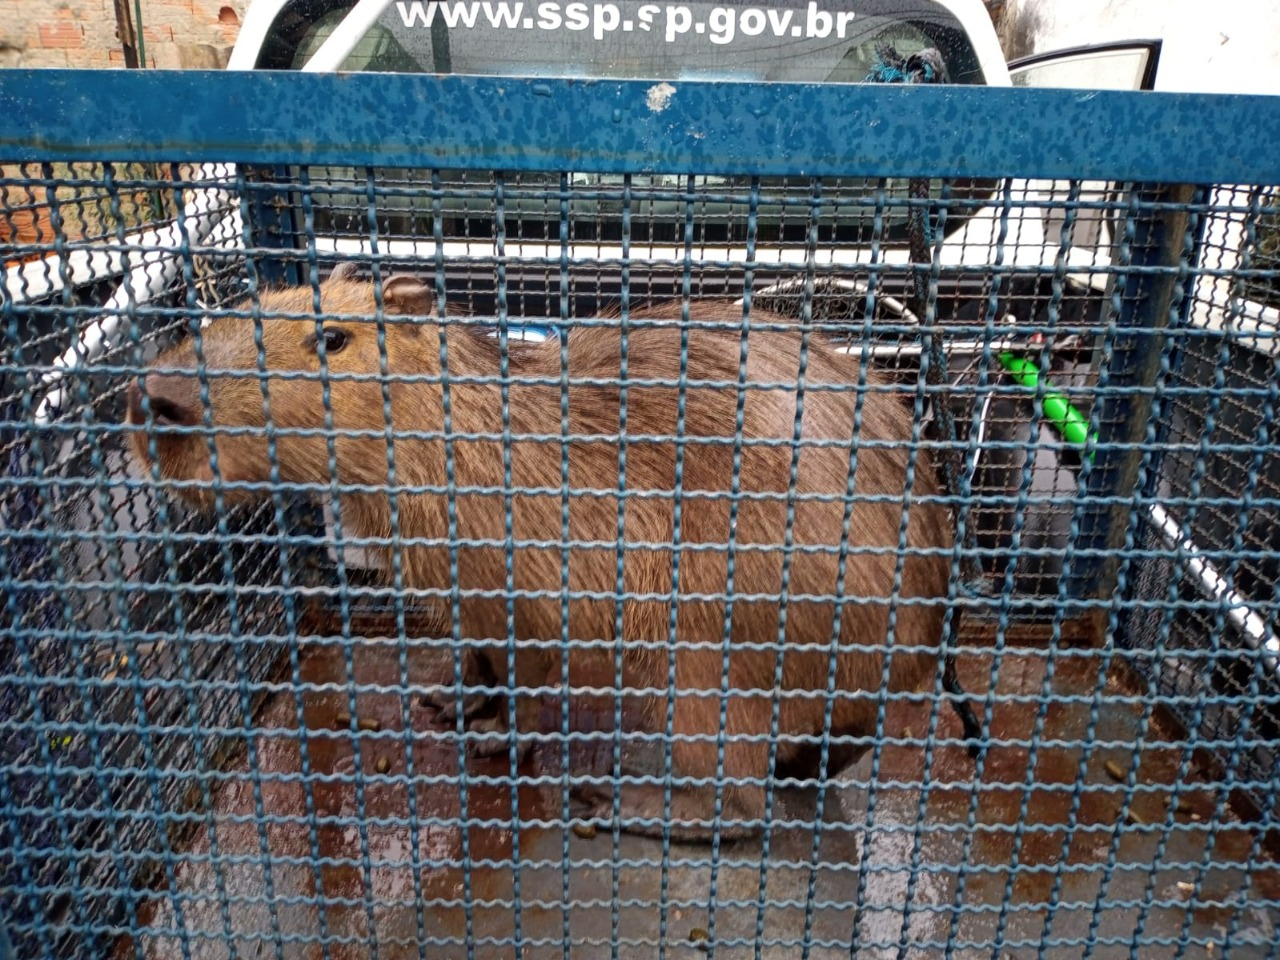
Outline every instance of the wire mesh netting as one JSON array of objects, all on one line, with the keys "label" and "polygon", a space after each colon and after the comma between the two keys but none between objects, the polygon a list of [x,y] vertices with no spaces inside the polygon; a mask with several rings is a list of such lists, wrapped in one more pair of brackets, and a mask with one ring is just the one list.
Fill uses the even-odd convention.
[{"label": "wire mesh netting", "polygon": [[[849,176],[739,176],[679,171],[299,164],[286,152],[279,164],[12,162],[0,174],[2,446],[0,697],[0,900],[17,956],[192,957],[833,956],[1276,957],[1280,901],[1275,824],[1280,711],[1276,631],[1276,366],[1274,185],[1187,188],[1073,179],[908,179]],[[956,704],[969,703],[979,729],[971,740]]]}]

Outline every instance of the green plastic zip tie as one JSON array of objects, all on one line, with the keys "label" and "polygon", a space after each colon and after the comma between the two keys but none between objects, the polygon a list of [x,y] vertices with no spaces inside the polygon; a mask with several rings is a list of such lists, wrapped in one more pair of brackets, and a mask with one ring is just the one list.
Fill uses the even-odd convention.
[{"label": "green plastic zip tie", "polygon": [[[1043,415],[1071,444],[1084,448],[1089,438],[1089,427],[1087,419],[1071,404],[1064,394],[1054,391],[1049,381],[1043,377],[1035,363],[1006,351],[999,354],[1000,363],[1018,383],[1033,390],[1044,389],[1042,400]],[[1088,457],[1093,460],[1094,451],[1090,450]]]}]

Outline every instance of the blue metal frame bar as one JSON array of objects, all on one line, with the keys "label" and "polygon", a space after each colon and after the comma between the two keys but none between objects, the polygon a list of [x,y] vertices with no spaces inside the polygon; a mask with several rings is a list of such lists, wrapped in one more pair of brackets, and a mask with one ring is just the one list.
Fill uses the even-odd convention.
[{"label": "blue metal frame bar", "polygon": [[1069,178],[1088,170],[1090,177],[1141,182],[1280,183],[1280,153],[1264,147],[1280,141],[1280,97],[998,88],[678,82],[669,96],[643,81],[544,80],[428,75],[313,75],[300,73],[12,70],[0,72],[0,156],[9,161],[92,160],[213,160],[262,163],[294,163],[609,172],[638,174],[655,171],[745,175],[1002,176]]},{"label": "blue metal frame bar", "polygon": [[[1104,556],[1109,548],[1114,551],[1108,560],[1093,559],[1076,565],[1070,596],[1111,596],[1133,546],[1125,543],[1146,519],[1138,504],[1113,503],[1104,507],[1093,505],[1095,497],[1120,497],[1125,490],[1147,491],[1151,479],[1159,475],[1162,452],[1154,445],[1160,398],[1161,361],[1168,365],[1175,341],[1166,339],[1164,332],[1180,328],[1189,316],[1194,280],[1191,255],[1198,254],[1204,218],[1190,218],[1188,206],[1203,195],[1203,189],[1181,184],[1167,190],[1142,190],[1138,198],[1149,212],[1133,217],[1127,269],[1117,279],[1118,308],[1114,317],[1114,332],[1103,347],[1107,369],[1106,415],[1099,426],[1097,455],[1081,480],[1091,506],[1080,517],[1079,543],[1082,550]],[[1141,392],[1118,394],[1112,390],[1139,387]]]}]

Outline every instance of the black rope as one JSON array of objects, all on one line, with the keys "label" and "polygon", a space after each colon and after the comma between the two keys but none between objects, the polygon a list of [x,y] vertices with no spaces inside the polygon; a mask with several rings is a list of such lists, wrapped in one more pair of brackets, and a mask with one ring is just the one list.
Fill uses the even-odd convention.
[{"label": "black rope", "polygon": [[[950,403],[948,365],[943,336],[937,324],[927,325],[929,298],[929,276],[933,261],[928,212],[930,185],[928,178],[911,178],[908,187],[908,234],[912,279],[908,305],[920,327],[922,350],[928,353],[926,382],[933,388],[932,427],[934,438],[945,444],[940,461],[944,484],[951,495],[956,498],[965,486],[963,464],[954,412]],[[870,82],[895,83],[945,83],[949,81],[947,69],[939,51],[932,47],[903,58],[891,45],[877,45],[879,61],[866,79]],[[954,653],[948,647],[943,664],[943,685],[962,724],[970,755],[976,757],[980,750],[981,727],[959,680]],[[983,579],[976,557],[976,542],[972,525],[967,525],[960,559],[961,585],[967,601],[971,601],[981,592]],[[955,608],[952,636],[959,637],[964,605]]]}]

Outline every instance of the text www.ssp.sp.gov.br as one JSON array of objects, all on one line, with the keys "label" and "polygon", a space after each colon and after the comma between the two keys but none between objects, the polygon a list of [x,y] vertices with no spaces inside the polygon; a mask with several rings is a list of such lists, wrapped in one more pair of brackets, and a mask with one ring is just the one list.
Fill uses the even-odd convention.
[{"label": "text www.ssp.sp.gov.br", "polygon": [[643,3],[629,16],[614,2],[561,2],[550,0],[529,4],[515,0],[398,0],[396,8],[404,27],[431,27],[439,19],[448,29],[486,27],[497,29],[587,31],[599,40],[617,32],[647,31],[671,43],[684,35],[705,36],[712,44],[729,44],[738,36],[771,36],[779,38],[843,38],[855,15],[852,11],[827,12],[818,8],[817,2],[810,2],[805,10],[756,7],[714,6],[703,19],[696,18],[692,7],[682,4]]}]

